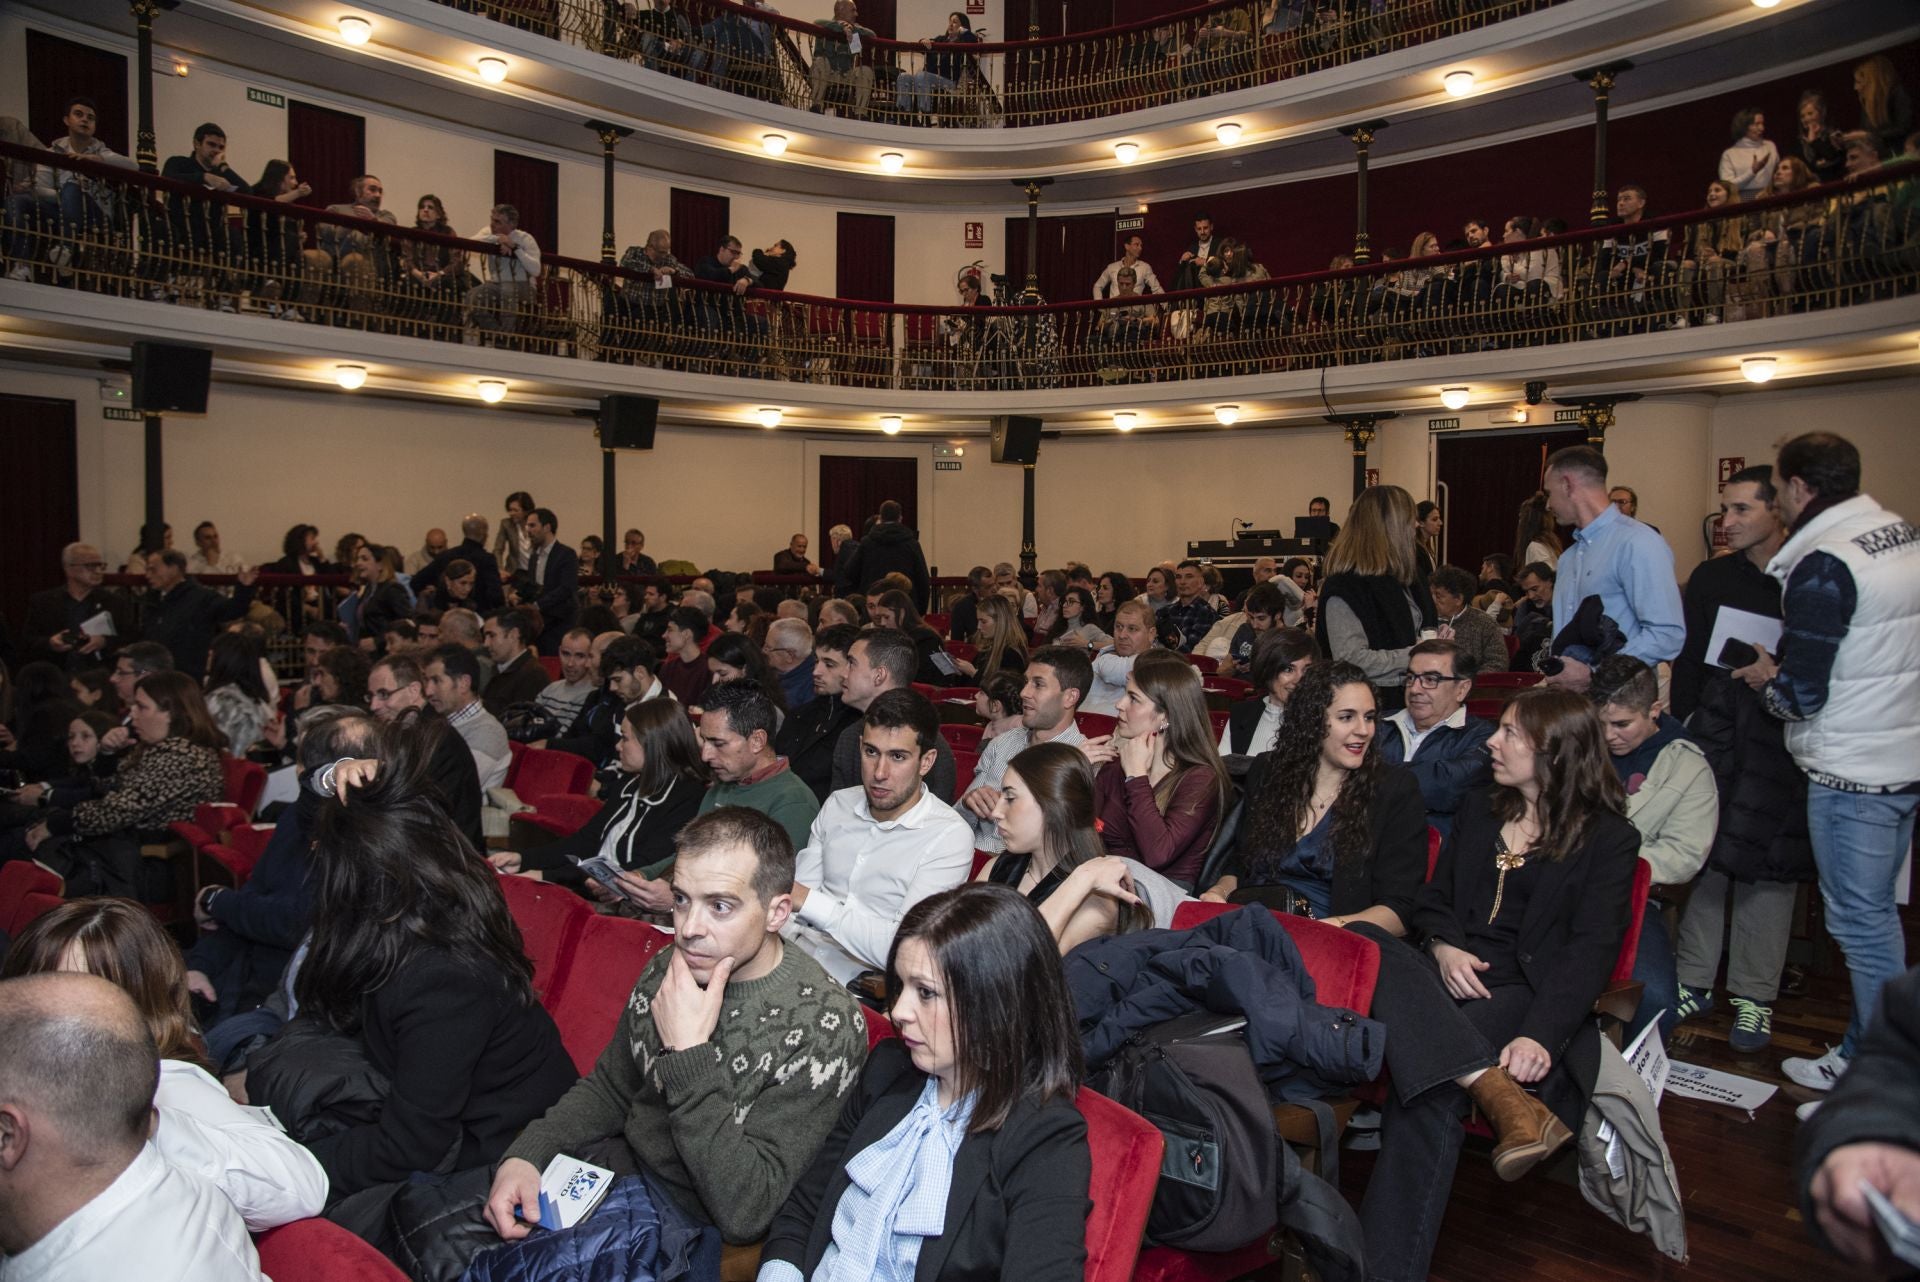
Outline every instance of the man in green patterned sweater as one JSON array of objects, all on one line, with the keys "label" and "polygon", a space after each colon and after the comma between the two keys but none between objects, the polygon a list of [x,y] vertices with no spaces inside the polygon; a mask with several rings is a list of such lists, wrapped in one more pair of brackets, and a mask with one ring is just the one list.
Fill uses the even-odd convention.
[{"label": "man in green patterned sweater", "polygon": [[784,946],[778,932],[790,916],[795,851],[782,826],[757,811],[727,806],[700,817],[679,832],[671,878],[676,939],[641,973],[615,1033],[591,1072],[518,1137],[497,1169],[485,1214],[504,1239],[524,1238],[539,1215],[539,1175],[556,1153],[617,1166],[604,1142],[623,1139],[633,1159],[660,1181],[684,1211],[716,1226],[727,1243],[757,1242],[841,1114],[840,1099],[857,1078],[866,1054],[866,1025],[854,999],[801,950]]}]

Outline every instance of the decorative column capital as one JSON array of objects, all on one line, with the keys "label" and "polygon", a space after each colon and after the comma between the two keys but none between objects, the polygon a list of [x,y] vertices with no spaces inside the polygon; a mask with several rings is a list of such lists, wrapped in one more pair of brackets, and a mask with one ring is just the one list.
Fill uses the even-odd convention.
[{"label": "decorative column capital", "polygon": [[1573,73],[1573,78],[1588,85],[1598,98],[1604,99],[1609,95],[1619,76],[1635,66],[1630,60],[1621,60]]},{"label": "decorative column capital", "polygon": [[1337,132],[1348,138],[1363,155],[1374,141],[1378,133],[1389,125],[1389,121],[1381,119],[1337,128]]},{"label": "decorative column capital", "polygon": [[584,122],[586,128],[595,133],[606,152],[610,153],[616,149],[621,140],[633,134],[634,129],[603,121],[592,120]]}]

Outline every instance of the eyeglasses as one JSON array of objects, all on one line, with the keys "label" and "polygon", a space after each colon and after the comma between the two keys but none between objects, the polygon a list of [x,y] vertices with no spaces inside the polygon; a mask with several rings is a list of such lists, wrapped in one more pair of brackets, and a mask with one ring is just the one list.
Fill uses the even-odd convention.
[{"label": "eyeglasses", "polygon": [[1437,689],[1443,682],[1468,681],[1469,677],[1428,672],[1416,673],[1409,670],[1403,674],[1406,686],[1418,686],[1429,691]]}]

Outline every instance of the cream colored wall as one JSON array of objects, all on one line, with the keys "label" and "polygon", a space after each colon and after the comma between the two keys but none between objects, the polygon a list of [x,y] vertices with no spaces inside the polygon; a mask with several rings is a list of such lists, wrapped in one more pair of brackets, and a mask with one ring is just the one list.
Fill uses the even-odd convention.
[{"label": "cream colored wall", "polygon": [[1816,430],[1836,432],[1854,442],[1862,454],[1863,488],[1884,505],[1915,521],[1920,517],[1920,377],[1800,390],[1784,386],[1771,386],[1719,399],[1713,412],[1710,465],[1721,456],[1740,456],[1748,466],[1773,462],[1779,443],[1799,433]]}]

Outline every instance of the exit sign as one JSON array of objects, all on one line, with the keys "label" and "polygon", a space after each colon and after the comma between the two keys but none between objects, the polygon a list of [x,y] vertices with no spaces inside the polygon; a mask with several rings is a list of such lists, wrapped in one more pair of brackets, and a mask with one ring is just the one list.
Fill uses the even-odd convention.
[{"label": "exit sign", "polygon": [[143,421],[144,416],[140,411],[128,408],[108,406],[102,409],[103,418],[110,421],[126,421],[139,422]]},{"label": "exit sign", "polygon": [[247,102],[259,104],[278,109],[284,109],[287,101],[283,95],[259,88],[249,87],[246,91]]},{"label": "exit sign", "polygon": [[1458,417],[1429,419],[1428,424],[1430,432],[1458,431],[1462,423]]},{"label": "exit sign", "polygon": [[1145,220],[1143,216],[1116,217],[1114,226],[1117,232],[1144,230]]},{"label": "exit sign", "polygon": [[1578,423],[1580,419],[1580,411],[1575,408],[1556,409],[1553,420],[1556,423]]},{"label": "exit sign", "polygon": [[934,471],[948,471],[957,472],[963,470],[963,463],[958,460],[950,460],[936,459],[933,464]]}]

